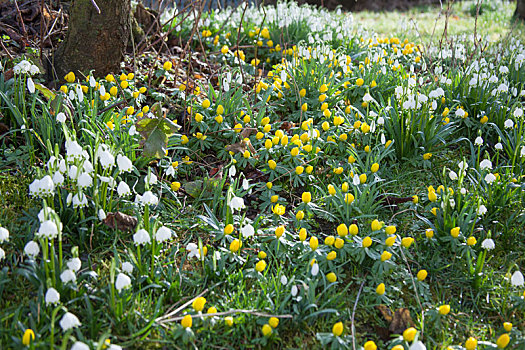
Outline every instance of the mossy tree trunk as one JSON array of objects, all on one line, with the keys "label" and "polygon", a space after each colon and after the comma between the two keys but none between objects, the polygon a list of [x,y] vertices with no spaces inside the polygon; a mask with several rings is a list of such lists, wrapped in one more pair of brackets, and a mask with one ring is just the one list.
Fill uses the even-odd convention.
[{"label": "mossy tree trunk", "polygon": [[525,0],[517,0],[517,5],[516,10],[513,16],[521,20],[525,20]]},{"label": "mossy tree trunk", "polygon": [[130,33],[130,15],[131,7],[130,0],[95,0],[100,9],[100,14],[90,0],[74,0],[70,12],[70,17],[66,37],[55,53],[53,61],[54,69],[54,78],[62,80],[69,71],[86,73],[93,69],[95,75],[102,76],[111,72],[119,72]]}]

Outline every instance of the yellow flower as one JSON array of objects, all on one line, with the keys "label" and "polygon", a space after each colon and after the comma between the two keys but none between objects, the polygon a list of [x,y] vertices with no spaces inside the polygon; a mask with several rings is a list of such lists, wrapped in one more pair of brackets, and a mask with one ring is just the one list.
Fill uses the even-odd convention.
[{"label": "yellow flower", "polygon": [[[35,335],[32,329],[26,329],[23,335],[22,341],[23,345],[28,346],[29,346],[34,339],[35,339]],[[71,74],[73,74],[72,72]]]},{"label": "yellow flower", "polygon": [[283,235],[285,230],[284,226],[278,226],[275,230],[275,234],[277,238],[279,238]]},{"label": "yellow flower", "polygon": [[391,350],[404,350],[404,347],[401,345],[397,345],[393,347],[392,346]]},{"label": "yellow flower", "polygon": [[302,210],[299,210],[296,214],[296,219],[299,221],[303,219],[304,219],[305,214],[304,213]]},{"label": "yellow flower", "polygon": [[314,236],[312,236],[309,241],[310,248],[313,250],[316,250],[318,246],[318,238]]},{"label": "yellow flower", "polygon": [[385,241],[385,245],[389,247],[391,247],[395,244],[396,238],[396,236],[392,236],[388,237]]},{"label": "yellow flower", "polygon": [[358,86],[362,86],[364,84],[364,80],[362,78],[358,78],[356,81],[356,85]]},{"label": "yellow flower", "polygon": [[319,87],[319,92],[321,93],[325,93],[328,89],[328,88],[326,84],[322,84],[320,88]]},{"label": "yellow flower", "polygon": [[121,81],[120,85],[122,89],[126,89],[129,85],[128,81],[124,80],[125,81]]},{"label": "yellow flower", "polygon": [[172,68],[172,62],[170,61],[166,61],[165,63],[164,61],[163,68],[163,69],[167,71],[167,70],[171,70]]},{"label": "yellow flower", "polygon": [[208,307],[207,314],[212,314],[217,313],[217,309],[214,307],[210,307],[209,309]]},{"label": "yellow flower", "polygon": [[418,271],[417,275],[417,279],[420,281],[421,281],[425,280],[428,274],[426,270],[422,269],[423,270]]},{"label": "yellow flower", "polygon": [[370,85],[371,88],[375,88],[373,87],[377,86],[377,84],[375,80],[373,80]]},{"label": "yellow flower", "polygon": [[305,241],[307,237],[307,230],[305,228],[301,228],[299,232],[299,238],[301,242]]},{"label": "yellow flower", "polygon": [[338,237],[335,241],[335,246],[337,249],[341,249],[344,245],[344,240]]},{"label": "yellow flower", "polygon": [[258,257],[261,259],[265,259],[267,256],[266,252],[262,251],[261,250],[258,254]]},{"label": "yellow flower", "polygon": [[223,45],[225,46],[222,46],[221,51],[222,54],[224,54],[228,53],[229,49],[227,45]]},{"label": "yellow flower", "polygon": [[307,111],[308,107],[307,103],[303,103],[301,107],[301,109],[304,113],[305,112]]},{"label": "yellow flower", "polygon": [[337,256],[337,253],[335,251],[331,251],[331,252],[327,254],[327,260],[332,261],[330,260],[334,260]]},{"label": "yellow flower", "polygon": [[417,333],[417,330],[413,327],[408,327],[403,333],[403,339],[408,342],[412,342],[414,340]]},{"label": "yellow flower", "polygon": [[106,81],[110,82],[114,82],[115,80],[114,76],[112,74],[108,74],[108,76],[107,74],[105,78],[106,80]]},{"label": "yellow flower", "polygon": [[227,326],[232,327],[234,323],[234,320],[232,316],[228,316],[224,318],[224,320]]},{"label": "yellow flower", "polygon": [[266,260],[260,260],[256,265],[256,270],[259,272],[263,272],[267,265],[265,261]]},{"label": "yellow flower", "polygon": [[180,189],[181,185],[181,183],[179,182],[172,182],[170,188],[174,191],[178,191]]},{"label": "yellow flower", "polygon": [[450,230],[450,233],[453,238],[457,238],[459,236],[460,232],[460,228],[459,227],[455,227]]},{"label": "yellow flower", "polygon": [[505,330],[505,331],[510,332],[512,330],[513,324],[509,322],[505,322],[504,321],[503,326]]},{"label": "yellow flower", "polygon": [[326,275],[327,280],[331,283],[335,283],[333,282],[337,281],[337,277],[335,273],[331,272]]},{"label": "yellow flower", "polygon": [[116,96],[118,92],[118,88],[116,86],[112,86],[110,89],[110,92],[111,96]]},{"label": "yellow flower", "polygon": [[273,203],[276,203],[277,202],[279,198],[278,195],[273,195],[270,197],[270,201]]},{"label": "yellow flower", "polygon": [[395,228],[397,227],[390,225],[392,226],[387,226],[385,229],[385,233],[389,235],[391,235],[395,234],[397,229]]},{"label": "yellow flower", "polygon": [[262,332],[265,337],[269,337],[270,336],[272,332],[272,327],[268,324],[264,324],[262,328]]},{"label": "yellow flower", "polygon": [[333,245],[335,241],[335,237],[333,236],[327,236],[324,241],[324,244],[330,246],[332,246]]},{"label": "yellow flower", "polygon": [[240,250],[241,242],[238,240],[240,239],[234,239],[230,244],[229,250],[233,253],[235,253]]},{"label": "yellow flower", "polygon": [[286,210],[285,206],[278,204],[276,204],[272,209],[273,213],[278,215],[281,216],[285,214],[285,210]]},{"label": "yellow flower", "polygon": [[183,145],[188,143],[189,141],[188,137],[186,135],[182,135],[181,140],[181,144]]},{"label": "yellow flower", "polygon": [[75,80],[75,74],[73,72],[69,72],[64,78],[68,83],[73,83]]},{"label": "yellow flower", "polygon": [[381,261],[383,262],[389,260],[392,256],[392,254],[391,253],[387,251],[383,251],[383,253],[381,255]]},{"label": "yellow flower", "polygon": [[442,315],[447,315],[450,311],[450,305],[446,304],[438,307],[438,312]]},{"label": "yellow flower", "polygon": [[378,171],[379,169],[379,165],[378,163],[374,163],[373,165],[372,163],[371,169],[372,173],[374,173]]},{"label": "yellow flower", "polygon": [[327,186],[329,194],[331,195],[335,195],[336,193],[335,187],[331,184],[330,184]]},{"label": "yellow flower", "polygon": [[375,342],[371,341],[367,341],[364,345],[364,350],[377,350],[377,344],[376,346]]},{"label": "yellow flower", "polygon": [[348,226],[347,228],[346,224],[342,223],[337,228],[337,232],[339,236],[344,237],[347,235],[348,235]]},{"label": "yellow flower", "polygon": [[134,77],[134,73],[129,73],[127,76],[127,80],[132,80]]},{"label": "yellow flower", "polygon": [[428,194],[428,198],[431,202],[435,202],[437,200],[437,196],[435,191],[429,191]]},{"label": "yellow flower", "polygon": [[471,246],[475,245],[477,242],[476,238],[472,236],[470,236],[469,238],[468,236],[467,243],[470,247]]},{"label": "yellow flower", "polygon": [[181,321],[181,325],[185,328],[191,328],[192,324],[192,319],[191,315],[186,315]]},{"label": "yellow flower", "polygon": [[498,337],[497,341],[496,342],[497,346],[502,349],[506,347],[509,343],[510,342],[510,338],[508,334],[506,333]]},{"label": "yellow flower", "polygon": [[423,159],[426,160],[430,159],[432,157],[432,153],[426,153],[423,155]]},{"label": "yellow flower", "polygon": [[231,224],[229,224],[225,226],[224,231],[225,234],[231,234],[234,230],[234,226]]},{"label": "yellow flower", "polygon": [[377,231],[381,229],[382,227],[382,223],[380,222],[376,219],[372,221],[371,226],[372,231]]},{"label": "yellow flower", "polygon": [[415,204],[417,204],[419,201],[419,197],[416,195],[415,194],[412,198],[412,202]]},{"label": "yellow flower", "polygon": [[312,200],[312,194],[309,192],[303,192],[302,196],[301,197],[302,201],[307,204],[311,202]]},{"label": "yellow flower", "polygon": [[131,106],[126,109],[126,113],[127,115],[131,115],[134,114],[134,108],[135,107]]},{"label": "yellow flower", "polygon": [[372,239],[368,236],[364,238],[362,242],[362,247],[366,248],[370,247],[372,243]]},{"label": "yellow flower", "polygon": [[275,317],[271,317],[268,322],[268,323],[272,328],[276,328],[279,324],[279,319]]},{"label": "yellow flower", "polygon": [[475,350],[477,347],[478,343],[477,339],[473,338],[474,337],[469,337],[465,343],[465,346],[466,350]]},{"label": "yellow flower", "polygon": [[338,337],[342,335],[344,328],[343,323],[341,322],[337,322],[339,323],[334,324],[332,330],[333,335]]},{"label": "yellow flower", "polygon": [[415,240],[411,237],[405,237],[403,238],[401,243],[403,247],[408,248],[409,248],[414,241]]},{"label": "yellow flower", "polygon": [[378,285],[376,289],[376,293],[379,295],[383,295],[385,292],[385,285],[386,284],[382,283]]},{"label": "yellow flower", "polygon": [[250,152],[247,150],[245,150],[243,154],[243,157],[247,159],[250,158]]},{"label": "yellow flower", "polygon": [[197,312],[202,311],[206,302],[206,299],[203,297],[199,297],[195,299],[192,304],[193,309]]},{"label": "yellow flower", "polygon": [[357,225],[355,224],[351,224],[349,228],[349,233],[354,236],[358,234],[359,230]]},{"label": "yellow flower", "polygon": [[304,88],[300,90],[299,93],[300,97],[303,98],[304,98],[306,94],[306,90]]}]

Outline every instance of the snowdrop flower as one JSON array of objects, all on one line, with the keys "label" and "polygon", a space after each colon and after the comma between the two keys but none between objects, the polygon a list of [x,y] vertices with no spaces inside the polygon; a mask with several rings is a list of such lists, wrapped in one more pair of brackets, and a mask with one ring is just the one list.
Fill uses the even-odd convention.
[{"label": "snowdrop flower", "polygon": [[233,165],[229,168],[228,173],[229,177],[233,178],[236,174],[236,167]]},{"label": "snowdrop flower", "polygon": [[284,275],[282,275],[280,279],[281,284],[286,285],[287,285],[288,281],[287,277]]},{"label": "snowdrop flower", "polygon": [[520,287],[524,285],[524,283],[525,283],[523,274],[518,270],[513,273],[511,279],[511,284],[514,286]]},{"label": "snowdrop flower", "polygon": [[510,129],[514,127],[514,122],[512,121],[514,120],[508,119],[504,122],[504,126],[506,129]]},{"label": "snowdrop flower", "polygon": [[4,259],[5,257],[5,252],[0,246],[0,261]]},{"label": "snowdrop flower", "polygon": [[131,160],[126,156],[120,154],[118,155],[117,156],[117,164],[119,169],[119,173],[125,172],[129,172],[131,171],[133,166]]},{"label": "snowdrop flower", "polygon": [[78,318],[73,314],[69,312],[67,312],[62,318],[59,323],[64,332],[65,331],[80,326],[81,324]]},{"label": "snowdrop flower", "polygon": [[78,258],[73,258],[67,262],[67,267],[71,270],[75,272],[77,272],[80,270],[81,266],[81,260]]},{"label": "snowdrop flower", "polygon": [[253,236],[255,232],[254,229],[255,228],[251,225],[249,224],[241,228],[241,232],[244,238],[248,238]]},{"label": "snowdrop flower", "polygon": [[27,243],[24,248],[24,252],[27,256],[31,258],[35,258],[40,252],[40,249],[38,244],[34,241],[31,241]]},{"label": "snowdrop flower", "polygon": [[503,150],[503,146],[499,141],[496,145],[495,143],[495,149],[498,150]]},{"label": "snowdrop flower", "polygon": [[100,221],[102,221],[106,219],[107,217],[105,212],[101,207],[98,212],[98,217]]},{"label": "snowdrop flower", "polygon": [[131,281],[130,277],[122,273],[119,273],[117,276],[115,284],[115,286],[118,292],[119,292],[123,289],[127,288],[131,286]]},{"label": "snowdrop flower", "polygon": [[0,243],[2,243],[9,240],[9,232],[6,228],[0,227]]},{"label": "snowdrop flower", "polygon": [[145,205],[157,205],[158,203],[158,198],[150,191],[146,191],[143,195],[141,199],[141,202]]},{"label": "snowdrop flower", "polygon": [[71,282],[75,282],[76,280],[76,276],[74,272],[70,269],[67,269],[63,271],[60,276],[61,281],[65,284]]},{"label": "snowdrop flower", "polygon": [[496,179],[496,176],[494,174],[490,173],[486,175],[484,179],[485,179],[485,181],[489,184],[493,183]]},{"label": "snowdrop flower", "polygon": [[128,133],[131,136],[137,135],[138,133],[136,129],[136,126],[134,125],[132,125],[129,130]]},{"label": "snowdrop flower", "polygon": [[359,175],[357,174],[355,174],[353,178],[353,185],[358,186],[361,182],[360,183]]},{"label": "snowdrop flower", "polygon": [[245,179],[244,180],[243,178],[242,187],[244,190],[248,190],[250,186],[249,180]]},{"label": "snowdrop flower", "polygon": [[49,220],[42,222],[38,231],[36,234],[37,237],[44,237],[50,239],[54,239],[58,234],[58,230],[57,226],[53,221]]},{"label": "snowdrop flower", "polygon": [[384,119],[383,117],[379,117],[377,120],[377,124],[380,125],[384,125],[385,120]]},{"label": "snowdrop flower", "polygon": [[144,229],[139,229],[133,236],[133,238],[135,245],[142,245],[149,244],[151,243],[151,239],[149,233]]},{"label": "snowdrop flower", "polygon": [[29,91],[32,95],[35,91],[35,85],[31,77],[29,77],[27,81],[28,92]]},{"label": "snowdrop flower", "polygon": [[71,348],[71,350],[90,350],[90,347],[86,344],[82,342],[78,341],[76,342],[75,342]]},{"label": "snowdrop flower", "polygon": [[200,252],[196,243],[190,243],[186,246],[186,250],[188,251],[188,259],[192,258],[193,257],[200,258]]},{"label": "snowdrop flower", "polygon": [[150,172],[149,172],[144,179],[144,182],[149,185],[155,185],[157,183],[157,179],[156,175]]},{"label": "snowdrop flower", "polygon": [[463,118],[465,116],[465,112],[462,108],[458,108],[455,113],[456,116],[459,117]]},{"label": "snowdrop flower", "polygon": [[131,194],[131,192],[130,188],[125,181],[121,181],[117,187],[117,192],[120,197],[127,196]]},{"label": "snowdrop flower", "polygon": [[93,181],[91,176],[87,173],[85,173],[85,172],[81,174],[78,179],[78,184],[81,189],[84,189],[92,186]]},{"label": "snowdrop flower", "polygon": [[131,274],[133,271],[133,265],[129,262],[126,262],[122,263],[122,271],[126,273]]},{"label": "snowdrop flower", "polygon": [[492,164],[490,160],[488,159],[484,159],[484,160],[480,162],[480,168],[481,170],[492,169]]},{"label": "snowdrop flower", "polygon": [[96,81],[92,75],[89,78],[89,83],[90,87],[95,87],[96,85]]},{"label": "snowdrop flower", "polygon": [[419,341],[412,343],[412,344],[409,349],[410,350],[426,350],[426,346],[420,341]]},{"label": "snowdrop flower", "polygon": [[66,151],[66,157],[69,162],[73,161],[75,159],[79,159],[83,157],[83,150],[81,146],[79,145],[77,141],[66,141],[65,145]]},{"label": "snowdrop flower", "polygon": [[60,186],[64,184],[65,179],[63,175],[58,170],[53,176],[52,180],[55,186]]},{"label": "snowdrop flower", "polygon": [[39,74],[40,72],[39,67],[33,64],[30,66],[29,73],[31,75]]},{"label": "snowdrop flower", "polygon": [[518,118],[522,117],[524,113],[523,110],[524,109],[518,108],[513,112],[513,115],[517,118]]},{"label": "snowdrop flower", "polygon": [[82,193],[76,193],[72,198],[73,207],[76,208],[82,208],[88,205],[87,197]]},{"label": "snowdrop flower", "polygon": [[495,244],[493,240],[489,238],[488,238],[484,240],[481,245],[482,248],[488,250],[493,250],[495,248]]},{"label": "snowdrop flower", "polygon": [[46,293],[45,296],[45,301],[46,305],[54,304],[58,304],[60,300],[60,295],[57,290],[53,288],[49,288]]},{"label": "snowdrop flower", "polygon": [[483,144],[483,140],[481,136],[478,136],[475,140],[475,145],[480,146]]},{"label": "snowdrop flower", "polygon": [[84,99],[84,94],[82,89],[80,85],[77,85],[76,87],[76,91],[77,97],[79,101],[83,101]]},{"label": "snowdrop flower", "polygon": [[79,174],[79,170],[77,166],[73,165],[71,165],[68,172],[68,175],[71,180],[76,180],[78,178]]},{"label": "snowdrop flower", "polygon": [[477,210],[477,214],[480,216],[485,214],[487,213],[487,209],[484,205],[480,205]]},{"label": "snowdrop flower", "polygon": [[463,161],[460,161],[458,164],[459,169],[462,171],[466,171],[469,167],[467,163]]},{"label": "snowdrop flower", "polygon": [[157,242],[162,243],[170,239],[171,239],[172,234],[170,229],[164,226],[162,226],[157,230],[155,234],[155,240],[156,238]]},{"label": "snowdrop flower", "polygon": [[235,196],[231,199],[230,203],[230,207],[232,211],[244,209],[245,207],[243,198]]},{"label": "snowdrop flower", "polygon": [[364,97],[363,95],[363,101],[368,103],[369,102],[374,101],[373,97],[368,93],[365,93]]},{"label": "snowdrop flower", "polygon": [[115,159],[113,155],[108,151],[106,150],[99,153],[99,160],[101,164],[104,169],[111,169],[115,164]]},{"label": "snowdrop flower", "polygon": [[449,178],[454,181],[455,180],[459,179],[458,178],[457,172],[456,174],[455,172],[451,170],[449,173]]},{"label": "snowdrop flower", "polygon": [[312,276],[316,276],[319,272],[319,265],[316,263],[315,262],[312,266],[311,271]]}]

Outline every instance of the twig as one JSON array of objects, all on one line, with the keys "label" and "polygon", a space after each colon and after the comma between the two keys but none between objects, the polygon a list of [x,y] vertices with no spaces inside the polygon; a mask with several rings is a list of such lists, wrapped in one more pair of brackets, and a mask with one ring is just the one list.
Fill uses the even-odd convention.
[{"label": "twig", "polygon": [[13,56],[11,54],[5,46],[2,38],[0,38],[0,45],[1,45],[3,49],[6,53],[9,58],[9,59],[13,60]]},{"label": "twig", "polygon": [[[247,9],[248,5],[248,4],[245,0],[245,6],[243,11],[242,14],[238,30],[237,37],[237,46],[239,46],[240,39],[240,35],[243,21],[245,13]],[[241,86],[246,83],[245,82],[244,72],[243,69],[242,64],[239,64],[239,67],[241,72],[242,82]],[[240,60],[239,53],[237,49],[237,56],[238,60]]]},{"label": "twig", "polygon": [[19,8],[17,0],[14,1],[17,11],[20,21],[21,26],[24,33],[25,39],[25,43],[27,46],[28,42],[28,36],[23,19],[21,12]]},{"label": "twig", "polygon": [[[288,314],[280,315],[275,315],[262,312],[256,310],[252,310],[234,309],[229,311],[213,313],[206,314],[192,315],[192,317],[199,318],[211,317],[216,316],[223,316],[240,313],[243,314],[248,314],[257,316],[262,317],[273,317],[283,319],[293,319],[293,315]],[[185,316],[172,317],[174,318],[160,320],[158,319],[154,320],[157,322],[164,323],[176,322],[182,320]],[[187,307],[191,301],[192,303],[194,299],[190,301],[186,305]]]},{"label": "twig", "polygon": [[369,273],[366,273],[363,278],[363,282],[362,282],[355,301],[351,317],[351,324],[352,342],[352,346],[353,350],[356,350],[355,337],[355,327],[354,323],[355,319],[355,314],[358,302],[363,288],[365,284],[367,275]]},{"label": "twig", "polygon": [[178,308],[166,314],[155,319],[155,322],[166,322],[165,320],[172,316],[177,314],[191,304],[198,298],[201,297],[206,294],[209,290],[208,288],[202,292],[198,295],[192,299],[191,299],[182,305]]},{"label": "twig", "polygon": [[92,3],[95,8],[99,14],[101,14],[101,10],[100,9],[95,1],[96,0],[91,0]]}]

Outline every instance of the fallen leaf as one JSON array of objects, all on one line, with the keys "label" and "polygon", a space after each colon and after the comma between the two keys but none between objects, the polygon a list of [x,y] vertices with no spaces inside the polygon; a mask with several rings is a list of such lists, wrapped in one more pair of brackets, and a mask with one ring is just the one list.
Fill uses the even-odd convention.
[{"label": "fallen leaf", "polygon": [[121,231],[133,232],[137,226],[138,222],[137,218],[123,213],[117,212],[108,212],[106,217],[103,221],[104,224],[109,227],[115,229],[115,228]]}]

